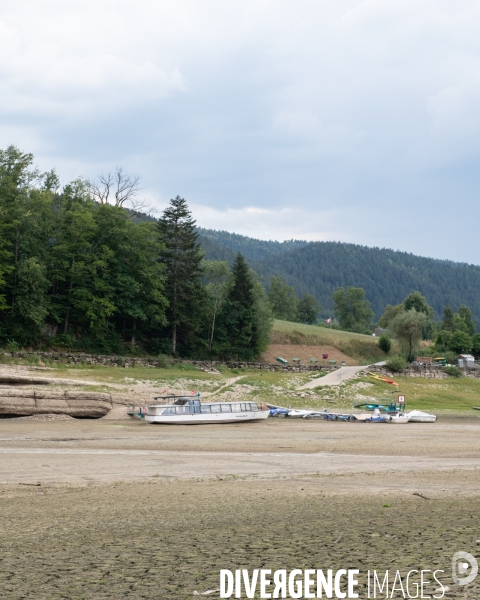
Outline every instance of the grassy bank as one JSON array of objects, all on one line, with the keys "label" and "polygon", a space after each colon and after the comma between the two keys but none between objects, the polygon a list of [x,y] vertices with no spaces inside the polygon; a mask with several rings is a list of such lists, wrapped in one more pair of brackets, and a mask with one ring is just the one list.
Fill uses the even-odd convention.
[{"label": "grassy bank", "polygon": [[[407,408],[416,409],[423,409],[432,411],[441,410],[467,411],[473,414],[472,406],[480,406],[480,380],[469,378],[449,378],[442,380],[419,378],[395,377],[395,381],[399,384],[399,390],[406,396]],[[361,391],[364,396],[375,398],[392,398],[396,397],[395,387],[369,378],[362,378],[361,381],[371,383],[372,387]]]},{"label": "grassy bank", "polygon": [[316,346],[332,346],[362,364],[367,364],[385,359],[385,355],[378,347],[378,340],[372,336],[361,334],[285,321],[275,320],[271,333],[271,344],[287,344],[298,345],[302,344]]},{"label": "grassy bank", "polygon": [[[33,375],[43,377],[82,380],[85,391],[100,391],[123,395],[132,392],[144,392],[145,402],[167,389],[169,393],[179,392],[186,393],[195,390],[206,396],[213,393],[213,399],[256,401],[300,408],[336,408],[351,409],[353,404],[378,400],[384,402],[391,401],[399,393],[395,387],[368,377],[361,377],[337,386],[319,387],[313,389],[298,391],[298,387],[309,381],[322,378],[325,372],[291,373],[222,369],[219,375],[208,374],[190,365],[178,365],[168,368],[150,368],[142,367],[128,368],[97,366],[79,366],[56,365],[49,368],[43,368],[27,371]],[[465,378],[430,379],[395,376],[399,391],[406,395],[408,407],[431,411],[448,410],[479,416],[471,407],[480,405],[480,380]],[[133,393],[132,401],[137,397]]]}]

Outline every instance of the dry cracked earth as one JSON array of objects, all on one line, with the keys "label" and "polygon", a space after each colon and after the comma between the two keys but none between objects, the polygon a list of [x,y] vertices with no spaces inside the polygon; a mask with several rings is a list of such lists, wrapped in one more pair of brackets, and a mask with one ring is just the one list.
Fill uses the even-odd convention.
[{"label": "dry cracked earth", "polygon": [[[185,599],[219,587],[219,569],[360,569],[359,598],[367,598],[366,570],[399,572],[404,576],[412,569],[444,570],[438,578],[448,589],[444,598],[480,598],[480,581],[462,587],[452,583],[451,564],[453,553],[465,550],[480,559],[479,485],[480,481],[480,422],[477,418],[442,418],[434,425],[387,425],[269,420],[265,423],[193,427],[154,427],[140,422],[79,420],[44,422],[0,420],[0,597],[8,599]],[[438,584],[425,586],[424,597],[432,597]],[[387,597],[404,598],[399,590]]]}]

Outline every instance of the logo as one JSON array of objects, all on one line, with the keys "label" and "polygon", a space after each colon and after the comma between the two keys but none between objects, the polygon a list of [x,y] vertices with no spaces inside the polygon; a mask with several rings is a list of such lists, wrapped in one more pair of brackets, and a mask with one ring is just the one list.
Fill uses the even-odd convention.
[{"label": "logo", "polygon": [[478,563],[474,556],[467,552],[459,551],[454,554],[452,558],[452,577],[455,584],[463,586],[472,582],[477,577],[478,571]]}]

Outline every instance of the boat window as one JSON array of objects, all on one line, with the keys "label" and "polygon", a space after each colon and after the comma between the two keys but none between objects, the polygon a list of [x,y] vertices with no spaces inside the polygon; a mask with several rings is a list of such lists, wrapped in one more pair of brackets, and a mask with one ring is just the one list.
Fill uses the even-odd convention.
[{"label": "boat window", "polygon": [[176,414],[190,414],[191,412],[191,407],[187,405],[188,406],[177,406],[176,409]]},{"label": "boat window", "polygon": [[250,411],[251,410],[257,411],[258,409],[258,403],[251,403],[250,407]]},{"label": "boat window", "polygon": [[232,408],[230,404],[222,404],[221,407],[221,411],[224,412],[232,412]]},{"label": "boat window", "polygon": [[204,413],[210,413],[212,412],[211,408],[213,408],[209,405],[201,405],[201,412]]},{"label": "boat window", "polygon": [[241,410],[241,404],[239,403],[235,403],[231,405],[232,407],[232,412],[240,412]]},{"label": "boat window", "polygon": [[246,411],[249,410],[249,405],[245,403],[242,403],[241,405],[241,409],[242,411]]},{"label": "boat window", "polygon": [[213,413],[217,413],[221,412],[221,409],[220,404],[212,404],[211,407],[211,412]]},{"label": "boat window", "polygon": [[174,404],[179,405],[184,405],[188,403],[190,399],[187,397],[179,397],[175,400]]},{"label": "boat window", "polygon": [[168,407],[164,409],[162,414],[175,414],[175,407]]}]

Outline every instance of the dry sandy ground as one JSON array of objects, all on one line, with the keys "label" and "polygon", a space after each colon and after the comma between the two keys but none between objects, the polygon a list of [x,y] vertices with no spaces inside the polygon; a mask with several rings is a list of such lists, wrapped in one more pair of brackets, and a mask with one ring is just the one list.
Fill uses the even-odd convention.
[{"label": "dry sandy ground", "polygon": [[480,466],[480,417],[441,417],[437,423],[401,425],[273,419],[260,423],[190,426],[154,426],[139,420],[124,421],[80,420],[40,422],[17,419],[0,420],[0,483],[83,483],[113,481],[143,481],[152,477],[171,479],[210,478],[230,476],[276,479],[286,476],[369,473],[396,473],[457,470],[470,472]]},{"label": "dry sandy ground", "polygon": [[451,588],[445,598],[480,598],[480,588],[472,584],[466,588],[452,585],[451,562],[453,553],[462,549],[480,557],[476,540],[480,540],[480,418],[442,417],[436,424],[403,426],[273,419],[263,423],[214,426],[150,426],[140,421],[88,421],[40,422],[21,420],[0,420],[0,580],[1,598],[70,599],[191,599],[194,592],[217,588],[221,568],[306,568],[361,569],[360,581],[364,586],[366,569],[401,571],[404,576],[411,569],[444,569],[441,580]]}]

